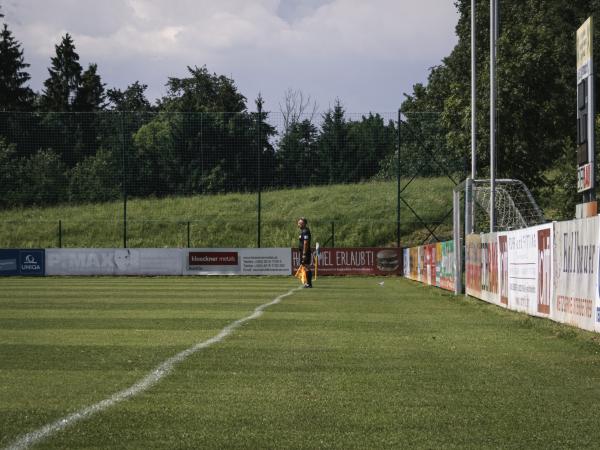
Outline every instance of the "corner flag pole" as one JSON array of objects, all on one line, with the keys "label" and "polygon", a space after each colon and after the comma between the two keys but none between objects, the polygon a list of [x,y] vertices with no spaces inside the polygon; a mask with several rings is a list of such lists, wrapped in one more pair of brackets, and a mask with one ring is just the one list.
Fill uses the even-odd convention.
[{"label": "corner flag pole", "polygon": [[317,279],[318,275],[318,264],[320,248],[318,241],[316,244],[315,259],[315,280]]}]

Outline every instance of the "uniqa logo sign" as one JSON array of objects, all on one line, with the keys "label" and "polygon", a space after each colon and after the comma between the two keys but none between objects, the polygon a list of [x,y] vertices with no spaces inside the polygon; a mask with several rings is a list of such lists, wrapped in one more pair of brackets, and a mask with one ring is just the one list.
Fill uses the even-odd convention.
[{"label": "uniqa logo sign", "polygon": [[41,270],[41,268],[38,262],[32,254],[27,254],[24,259],[24,261],[21,265],[21,270],[26,271]]}]

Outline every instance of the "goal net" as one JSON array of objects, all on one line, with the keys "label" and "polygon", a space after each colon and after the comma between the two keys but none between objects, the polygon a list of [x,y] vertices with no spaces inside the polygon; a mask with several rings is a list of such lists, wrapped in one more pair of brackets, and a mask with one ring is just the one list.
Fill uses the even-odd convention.
[{"label": "goal net", "polygon": [[[497,179],[495,187],[495,231],[504,231],[532,226],[546,222],[544,216],[529,190],[523,182],[513,179]],[[465,217],[465,225],[473,224],[466,230],[474,233],[490,231],[490,213],[491,189],[489,180],[466,180],[465,185],[466,194]]]},{"label": "goal net", "polygon": [[[456,248],[461,248],[466,235],[474,233],[486,233],[491,231],[490,208],[492,201],[492,191],[489,179],[472,179],[468,178],[454,188],[453,203],[453,234]],[[522,181],[513,179],[496,179],[495,183],[494,196],[494,224],[493,231],[506,231],[528,227],[544,223],[545,219],[542,211],[535,201],[530,191]],[[456,267],[461,269],[455,273],[462,273],[462,252],[456,251]],[[456,293],[460,292],[461,288],[460,277],[458,277],[456,285]]]}]

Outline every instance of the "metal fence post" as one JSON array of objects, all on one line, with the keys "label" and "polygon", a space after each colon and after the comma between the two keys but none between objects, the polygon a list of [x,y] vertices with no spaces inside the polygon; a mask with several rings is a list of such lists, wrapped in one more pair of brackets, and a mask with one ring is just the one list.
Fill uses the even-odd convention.
[{"label": "metal fence post", "polygon": [[187,248],[190,248],[190,221],[188,221],[187,224]]},{"label": "metal fence post", "polygon": [[331,240],[332,242],[331,247],[334,248],[335,246],[335,223],[333,220],[331,223]]},{"label": "metal fence post", "polygon": [[121,138],[122,154],[122,164],[123,176],[122,183],[123,205],[123,247],[127,249],[127,193],[126,182],[127,178],[126,173],[125,141],[124,124],[123,116],[125,112],[121,112],[120,117]]},{"label": "metal fence post", "polygon": [[62,222],[60,219],[58,222],[58,248],[62,248]]},{"label": "metal fence post", "polygon": [[453,192],[453,232],[455,256],[454,264],[455,286],[454,293],[458,294],[462,292],[462,254],[461,236],[460,213],[460,192],[456,188]]},{"label": "metal fence post", "polygon": [[474,219],[473,214],[474,210],[473,205],[474,205],[473,196],[473,179],[469,177],[466,179],[465,188],[465,236],[469,234],[473,233],[474,227]]},{"label": "metal fence post", "polygon": [[397,158],[397,227],[396,231],[397,237],[397,247],[400,248],[400,233],[401,235],[400,226],[400,206],[401,184],[401,176],[400,171],[401,165],[400,161],[401,151],[400,152],[401,144],[401,111],[399,108],[398,113],[398,121]]},{"label": "metal fence post", "polygon": [[261,126],[262,104],[263,103],[262,98],[259,93],[259,97],[257,100],[258,117],[257,130],[258,139],[257,142],[257,150],[258,154],[257,161],[258,168],[257,173],[257,186],[258,190],[257,197],[257,247],[260,248],[261,246],[261,158],[262,154],[261,147]]},{"label": "metal fence post", "polygon": [[200,123],[200,147],[201,169],[201,175],[202,185],[201,183],[202,188],[201,193],[204,194],[205,192],[205,183],[204,178],[205,180],[204,159],[204,146],[203,123],[203,113],[201,112],[199,113]]}]

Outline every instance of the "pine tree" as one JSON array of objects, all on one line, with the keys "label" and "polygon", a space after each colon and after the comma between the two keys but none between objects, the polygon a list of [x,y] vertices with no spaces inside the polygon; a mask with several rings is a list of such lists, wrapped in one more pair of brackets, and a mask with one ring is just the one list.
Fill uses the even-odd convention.
[{"label": "pine tree", "polygon": [[52,66],[48,69],[50,77],[44,83],[45,89],[41,101],[43,108],[48,111],[63,112],[72,111],[79,90],[82,74],[82,68],[79,62],[79,56],[75,51],[75,46],[72,37],[67,33],[63,38],[60,44],[55,46],[56,52],[56,56],[51,58]]},{"label": "pine tree", "polygon": [[104,92],[104,85],[101,80],[101,78],[97,73],[97,64],[90,64],[88,68],[81,76],[79,85],[77,89],[75,100],[73,106],[75,111],[84,112],[96,111],[104,109],[106,96]]},{"label": "pine tree", "polygon": [[5,23],[0,34],[0,109],[4,111],[19,111],[32,109],[33,93],[31,89],[25,85],[31,76],[24,69],[30,66],[24,62],[23,52],[21,45],[13,36]]},{"label": "pine tree", "polygon": [[352,162],[346,160],[347,147],[348,143],[348,125],[345,118],[345,111],[339,99],[336,99],[334,107],[329,109],[323,116],[323,122],[320,136],[319,137],[320,150],[323,163],[327,165],[328,179],[329,183],[345,182],[346,165]]}]

